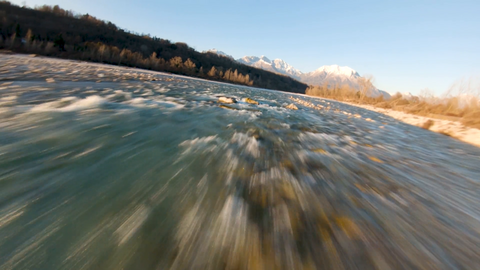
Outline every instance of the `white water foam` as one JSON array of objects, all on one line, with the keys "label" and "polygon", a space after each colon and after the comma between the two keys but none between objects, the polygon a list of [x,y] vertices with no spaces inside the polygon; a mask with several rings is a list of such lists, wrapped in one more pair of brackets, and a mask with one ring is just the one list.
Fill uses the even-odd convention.
[{"label": "white water foam", "polygon": [[246,134],[242,133],[235,133],[232,138],[231,141],[233,143],[237,143],[241,148],[245,150],[245,152],[256,158],[260,157],[259,143],[254,137],[250,137]]},{"label": "white water foam", "polygon": [[88,109],[97,108],[108,101],[104,98],[96,95],[94,95],[84,98],[86,99],[79,99],[75,97],[70,97],[62,98],[56,101],[44,103],[37,105],[31,108],[30,112],[46,112],[50,111],[67,112],[83,110]]}]

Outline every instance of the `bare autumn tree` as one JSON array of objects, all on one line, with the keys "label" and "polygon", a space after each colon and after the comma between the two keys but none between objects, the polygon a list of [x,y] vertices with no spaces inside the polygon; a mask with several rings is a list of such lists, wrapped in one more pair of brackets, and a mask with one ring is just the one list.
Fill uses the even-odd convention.
[{"label": "bare autumn tree", "polygon": [[158,62],[157,53],[155,52],[153,52],[150,56],[148,60],[148,64],[149,68],[154,69],[154,70],[158,68]]},{"label": "bare autumn tree", "polygon": [[246,74],[245,79],[245,83],[250,86],[253,85],[253,80],[250,80],[250,78],[249,74]]},{"label": "bare autumn tree", "polygon": [[186,68],[190,69],[194,69],[196,67],[195,63],[192,62],[191,59],[188,58],[185,62],[184,64]]},{"label": "bare autumn tree", "polygon": [[170,59],[169,62],[170,68],[174,71],[178,71],[182,70],[183,66],[183,62],[181,57],[177,56]]},{"label": "bare autumn tree", "polygon": [[225,79],[223,80],[230,81],[231,79],[231,69],[228,69],[224,74],[223,78]]},{"label": "bare autumn tree", "polygon": [[196,67],[195,63],[192,62],[191,59],[188,58],[184,63],[184,66],[188,74],[193,74],[195,73],[195,69]]},{"label": "bare autumn tree", "polygon": [[208,73],[206,74],[210,77],[216,77],[217,71],[217,70],[213,65],[212,67]]},{"label": "bare autumn tree", "polygon": [[103,43],[98,49],[98,57],[100,58],[100,62],[103,62],[104,60],[108,60],[109,52],[108,48]]},{"label": "bare autumn tree", "polygon": [[28,29],[28,30],[24,38],[25,40],[25,44],[26,46],[30,46],[30,45],[33,40],[32,40],[33,38],[33,34],[31,29]]},{"label": "bare autumn tree", "polygon": [[54,45],[54,43],[52,42],[47,42],[46,46],[45,47],[45,52],[47,55],[51,53],[53,49]]},{"label": "bare autumn tree", "polygon": [[[201,53],[181,42],[173,43],[169,40],[131,32],[119,28],[110,22],[103,21],[87,14],[82,15],[67,11],[57,6],[44,6],[33,9],[18,6],[0,1],[0,48],[10,49],[15,52],[29,53],[73,59],[123,65],[134,67],[188,74],[192,76],[207,77],[207,71],[214,76],[208,76],[211,79],[231,82],[284,91],[304,93],[307,86],[291,78],[241,64],[231,59],[210,53]],[[31,45],[27,42],[31,33]],[[157,60],[151,57],[155,51]],[[230,74],[226,76],[226,70],[230,70]],[[162,55],[163,59],[158,58],[158,54]],[[30,33],[25,33],[30,28]],[[215,67],[214,72],[209,72]]]},{"label": "bare autumn tree", "polygon": [[125,59],[127,54],[127,50],[126,49],[122,49],[122,51],[120,52],[118,64],[120,65]]},{"label": "bare autumn tree", "polygon": [[425,89],[420,90],[419,96],[422,101],[427,102],[433,102],[434,96],[433,92],[429,89],[427,88],[423,88]]},{"label": "bare autumn tree", "polygon": [[366,76],[358,78],[357,83],[358,81],[359,87],[360,97],[360,101],[362,101],[367,97],[369,92],[373,87],[373,76],[369,75],[366,75]]}]

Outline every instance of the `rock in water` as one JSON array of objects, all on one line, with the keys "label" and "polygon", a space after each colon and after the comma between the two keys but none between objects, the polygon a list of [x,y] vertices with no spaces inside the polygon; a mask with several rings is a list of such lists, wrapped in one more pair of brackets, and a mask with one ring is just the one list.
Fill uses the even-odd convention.
[{"label": "rock in water", "polygon": [[287,109],[296,110],[298,110],[298,107],[297,106],[293,104],[288,104],[290,105],[286,106]]},{"label": "rock in water", "polygon": [[258,105],[259,103],[258,102],[254,100],[249,98],[245,98],[245,102],[252,104]]},{"label": "rock in water", "polygon": [[225,97],[219,97],[218,102],[221,103],[226,103],[228,104],[235,103],[237,102],[235,98]]},{"label": "rock in water", "polygon": [[52,83],[56,81],[52,78],[47,78],[46,81],[48,83]]}]

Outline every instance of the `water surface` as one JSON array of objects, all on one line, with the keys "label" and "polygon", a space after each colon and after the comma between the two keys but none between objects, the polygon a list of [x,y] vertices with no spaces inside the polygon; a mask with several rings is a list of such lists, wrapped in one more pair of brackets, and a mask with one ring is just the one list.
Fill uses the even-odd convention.
[{"label": "water surface", "polygon": [[[131,69],[38,58],[1,55],[0,75],[0,269],[476,269],[480,268],[480,149],[445,136],[401,123],[387,116],[332,101],[299,96],[300,102],[291,99],[292,94],[217,83]],[[219,96],[236,97],[239,103],[221,106],[217,101]],[[256,100],[259,105],[242,102],[247,97]],[[289,110],[284,107],[293,102],[299,110]]]}]

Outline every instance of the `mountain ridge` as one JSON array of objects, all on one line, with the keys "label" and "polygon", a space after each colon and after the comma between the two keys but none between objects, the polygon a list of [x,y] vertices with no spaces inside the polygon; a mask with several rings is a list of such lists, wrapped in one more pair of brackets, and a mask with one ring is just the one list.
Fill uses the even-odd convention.
[{"label": "mountain ridge", "polygon": [[302,72],[287,63],[281,59],[277,59],[271,60],[267,57],[263,55],[259,57],[255,56],[245,56],[236,60],[238,62],[251,66],[264,69],[273,72],[289,76],[293,78],[298,80]]},{"label": "mountain ridge", "polygon": [[[324,65],[313,71],[305,73],[297,69],[282,59],[278,59],[271,60],[263,55],[261,56],[245,56],[236,60],[237,62],[254,67],[291,77],[301,82],[318,86],[327,85],[327,87],[332,87],[346,85],[355,89],[361,89],[360,82],[363,77],[356,71],[348,66],[330,65]],[[367,91],[368,95],[372,97],[377,97],[382,96],[387,99],[392,96],[386,91],[381,90],[372,85]],[[224,56],[229,54],[219,51],[219,52]],[[208,51],[213,52],[217,51],[216,48]]]}]

